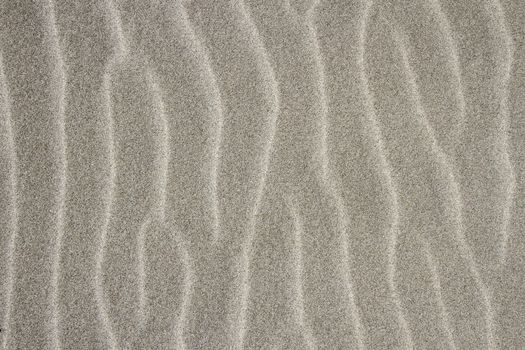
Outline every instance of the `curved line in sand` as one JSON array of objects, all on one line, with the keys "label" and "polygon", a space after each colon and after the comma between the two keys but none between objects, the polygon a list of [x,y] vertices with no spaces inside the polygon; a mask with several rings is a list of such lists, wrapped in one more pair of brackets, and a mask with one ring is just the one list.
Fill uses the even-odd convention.
[{"label": "curved line in sand", "polygon": [[326,90],[325,75],[325,71],[322,54],[320,47],[314,22],[315,10],[320,1],[315,1],[310,9],[307,9],[306,24],[316,67],[317,82],[321,111],[321,122],[320,120],[321,138],[319,144],[322,173],[322,179],[330,194],[336,203],[339,219],[339,226],[338,228],[341,233],[341,254],[343,259],[342,268],[342,272],[343,278],[348,295],[348,300],[357,341],[358,345],[358,349],[365,349],[365,344],[364,328],[360,317],[350,274],[350,263],[349,250],[346,232],[349,222],[343,200],[335,185],[329,165],[328,148],[327,142],[328,136],[328,124],[329,104]]},{"label": "curved line in sand", "polygon": [[139,290],[138,289],[139,319],[139,324],[142,329],[144,327],[148,316],[147,306],[146,275],[146,262],[145,247],[146,233],[153,221],[164,222],[165,218],[167,190],[168,172],[170,158],[169,141],[170,137],[169,132],[169,125],[166,117],[162,91],[159,85],[155,74],[148,64],[146,64],[146,79],[149,91],[151,92],[155,111],[154,116],[155,132],[159,134],[157,138],[157,147],[158,151],[155,157],[155,175],[156,182],[154,191],[158,200],[158,204],[154,206],[146,216],[139,230],[137,241],[137,252],[138,262],[137,267]]},{"label": "curved line in sand", "polygon": [[113,118],[111,91],[112,89],[111,84],[112,73],[115,67],[123,63],[129,51],[126,40],[124,36],[118,11],[111,0],[106,0],[106,8],[109,17],[111,32],[116,45],[114,54],[110,59],[105,70],[101,92],[105,108],[107,125],[106,128],[108,145],[107,149],[109,161],[109,182],[107,190],[107,195],[106,214],[100,236],[99,248],[96,254],[94,282],[98,313],[107,336],[109,345],[111,349],[118,349],[118,345],[116,337],[113,333],[105,299],[102,274],[105,250],[106,248],[108,231],[113,208],[116,174],[115,149]]},{"label": "curved line in sand", "polygon": [[5,298],[5,312],[3,322],[3,332],[2,348],[7,350],[11,329],[10,325],[13,293],[14,289],[14,281],[16,273],[15,258],[16,240],[18,236],[18,217],[19,219],[18,204],[17,182],[18,174],[18,163],[11,111],[11,106],[8,85],[4,70],[3,54],[0,51],[0,86],[4,108],[5,115],[3,116],[2,121],[6,130],[6,145],[10,156],[9,163],[9,171],[10,193],[12,209],[10,217],[11,234],[9,239],[7,253],[7,267],[5,291],[4,300]]},{"label": "curved line in sand", "polygon": [[303,281],[302,234],[303,236],[303,221],[297,209],[296,210],[295,200],[292,195],[291,197],[286,199],[286,205],[294,221],[294,241],[293,254],[295,258],[295,288],[296,296],[294,314],[301,330],[308,348],[311,350],[317,349],[315,338],[306,320],[304,304]]},{"label": "curved line in sand", "polygon": [[65,131],[65,122],[66,70],[62,52],[60,47],[58,30],[55,17],[54,4],[52,0],[48,0],[44,7],[47,16],[51,40],[56,60],[55,72],[58,86],[56,93],[57,97],[57,110],[59,142],[60,146],[60,163],[59,167],[60,177],[60,182],[58,192],[59,201],[57,215],[57,234],[53,254],[51,284],[51,297],[52,319],[51,323],[52,331],[52,344],[55,349],[61,349],[60,336],[59,287],[59,281],[62,243],[64,234],[64,221],[65,201],[67,181],[67,147]]},{"label": "curved line in sand", "polygon": [[240,284],[241,288],[238,331],[236,349],[242,349],[243,347],[246,330],[246,317],[248,301],[250,290],[249,280],[250,276],[250,262],[252,243],[255,233],[256,217],[263,197],[274,141],[278,117],[280,110],[280,99],[279,86],[270,60],[262,39],[248,9],[245,5],[243,0],[237,0],[234,4],[244,20],[244,25],[248,32],[255,42],[255,49],[258,53],[256,63],[259,70],[263,74],[265,83],[268,87],[266,97],[271,108],[267,136],[268,138],[265,147],[261,168],[261,177],[259,181],[254,205],[248,226],[248,236],[245,243],[241,260],[241,269]]},{"label": "curved line in sand", "polygon": [[464,94],[464,89],[462,79],[461,68],[457,46],[452,34],[451,26],[446,14],[441,7],[439,0],[429,0],[431,9],[434,13],[434,15],[445,37],[444,45],[447,53],[449,54],[449,60],[451,67],[451,69],[454,75],[456,85],[456,95],[459,111],[460,118],[459,125],[457,125],[458,130],[457,135],[458,139],[463,133],[465,128],[466,116],[466,102]]},{"label": "curved line in sand", "polygon": [[220,164],[222,139],[224,122],[224,109],[221,94],[215,73],[206,49],[195,32],[186,11],[185,7],[189,1],[185,1],[178,4],[178,14],[181,18],[183,25],[183,29],[189,36],[196,58],[195,62],[199,65],[203,73],[202,77],[206,84],[206,92],[209,98],[212,102],[210,106],[212,110],[213,119],[217,124],[214,128],[215,132],[212,143],[213,156],[211,162],[211,168],[210,181],[211,193],[210,197],[213,216],[213,230],[212,243],[216,244],[220,238],[220,211],[218,197],[218,173]]},{"label": "curved line in sand", "polygon": [[505,265],[508,252],[509,230],[509,226],[512,214],[512,209],[516,187],[516,175],[511,160],[509,146],[509,125],[510,121],[509,100],[509,88],[514,60],[514,49],[513,39],[508,29],[504,11],[500,1],[498,0],[487,0],[486,5],[486,10],[488,14],[492,14],[495,21],[495,26],[494,30],[504,46],[503,63],[501,63],[499,68],[501,76],[495,88],[499,91],[501,120],[500,131],[498,139],[501,143],[504,168],[508,174],[504,177],[507,181],[507,185],[503,207],[503,219],[500,248],[500,266]]},{"label": "curved line in sand", "polygon": [[376,146],[376,149],[381,169],[382,181],[387,189],[391,208],[391,222],[389,235],[388,258],[388,281],[392,299],[396,308],[399,322],[404,335],[407,348],[413,349],[414,347],[410,328],[404,315],[402,303],[397,288],[395,278],[395,272],[397,263],[396,252],[397,242],[399,231],[399,206],[397,185],[393,179],[391,167],[388,161],[382,137],[381,129],[377,119],[374,104],[374,99],[370,90],[367,76],[365,59],[367,34],[367,24],[370,17],[370,11],[373,5],[372,0],[363,0],[362,3],[364,8],[361,25],[358,57],[361,75],[360,77],[366,99],[367,120],[369,124],[371,137]]},{"label": "curved line in sand", "polygon": [[494,314],[491,302],[490,292],[483,281],[472,252],[465,238],[464,233],[465,229],[462,216],[462,203],[461,194],[458,183],[455,178],[452,166],[447,156],[442,150],[428,121],[421,99],[417,82],[417,78],[410,64],[409,52],[402,38],[395,28],[393,29],[394,39],[400,52],[414,104],[416,108],[417,119],[424,128],[431,145],[432,152],[446,175],[447,181],[452,198],[457,229],[456,236],[462,258],[465,260],[473,278],[481,294],[485,309],[485,319],[487,330],[487,339],[488,345],[491,349],[495,346],[494,333]]}]

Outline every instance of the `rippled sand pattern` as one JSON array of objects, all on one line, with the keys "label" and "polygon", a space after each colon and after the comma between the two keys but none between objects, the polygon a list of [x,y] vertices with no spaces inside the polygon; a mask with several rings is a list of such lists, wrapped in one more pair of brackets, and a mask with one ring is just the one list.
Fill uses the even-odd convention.
[{"label": "rippled sand pattern", "polygon": [[519,0],[8,0],[0,2],[0,350],[124,349],[237,350],[246,349],[454,349],[525,350],[525,1]]}]

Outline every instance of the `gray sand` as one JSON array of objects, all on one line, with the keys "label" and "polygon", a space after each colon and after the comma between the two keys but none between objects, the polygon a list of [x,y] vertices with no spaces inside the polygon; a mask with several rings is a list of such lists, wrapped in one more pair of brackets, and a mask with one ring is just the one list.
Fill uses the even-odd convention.
[{"label": "gray sand", "polygon": [[0,2],[0,348],[5,349],[487,349],[525,349],[525,1],[511,0],[21,0]]}]

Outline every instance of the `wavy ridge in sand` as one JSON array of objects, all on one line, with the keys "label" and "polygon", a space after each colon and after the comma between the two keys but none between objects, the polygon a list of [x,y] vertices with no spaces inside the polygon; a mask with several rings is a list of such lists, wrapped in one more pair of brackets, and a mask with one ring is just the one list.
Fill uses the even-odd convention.
[{"label": "wavy ridge in sand", "polygon": [[118,349],[118,341],[114,335],[108,313],[103,283],[103,267],[108,231],[113,208],[115,185],[116,172],[114,131],[113,128],[113,116],[111,92],[112,92],[112,72],[118,65],[123,63],[128,53],[128,48],[123,33],[119,14],[113,4],[112,0],[106,0],[107,10],[110,20],[110,26],[113,39],[115,43],[113,55],[107,65],[101,89],[101,94],[104,102],[106,115],[106,125],[107,153],[109,161],[109,175],[107,192],[105,221],[100,234],[100,241],[96,259],[95,274],[95,287],[97,302],[97,306],[101,321],[104,326],[109,346],[112,349]]},{"label": "wavy ridge in sand", "polygon": [[366,0],[363,3],[363,17],[361,25],[359,49],[360,48],[359,64],[361,71],[361,82],[367,99],[366,104],[367,114],[371,136],[375,145],[383,181],[388,191],[390,207],[391,213],[390,212],[391,223],[389,228],[388,265],[388,280],[392,297],[396,306],[398,316],[405,340],[405,346],[408,348],[414,348],[410,329],[404,315],[400,297],[397,290],[396,281],[396,254],[397,238],[399,231],[399,214],[398,191],[392,176],[392,171],[387,159],[380,128],[375,115],[374,102],[374,98],[369,90],[365,59],[365,49],[367,38],[367,22],[370,18],[370,13],[373,6],[373,2]]},{"label": "wavy ridge in sand", "polygon": [[494,19],[493,30],[496,32],[495,37],[503,42],[503,51],[501,61],[498,65],[498,72],[500,77],[496,83],[496,87],[499,91],[501,122],[499,129],[499,139],[503,161],[504,177],[506,192],[504,196],[502,226],[500,250],[501,264],[505,265],[507,254],[507,248],[509,237],[509,225],[511,218],[511,213],[516,185],[516,176],[510,159],[508,135],[509,133],[509,102],[508,98],[509,92],[509,84],[512,74],[512,70],[515,50],[512,38],[508,30],[504,12],[500,1],[496,0],[492,0],[485,3],[487,13],[491,14]]},{"label": "wavy ridge in sand", "polygon": [[287,200],[287,205],[294,220],[294,249],[293,254],[295,257],[295,274],[296,296],[294,308],[295,313],[295,317],[297,317],[297,321],[300,325],[308,349],[315,349],[317,348],[315,339],[305,317],[304,299],[302,282],[303,278],[302,238],[303,232],[303,225],[301,217],[296,208],[293,197]]},{"label": "wavy ridge in sand", "polygon": [[[466,241],[464,235],[464,226],[462,218],[462,201],[460,195],[459,186],[454,176],[454,172],[446,155],[438,144],[432,128],[427,119],[425,111],[422,104],[416,77],[410,63],[410,53],[405,40],[395,27],[393,30],[395,42],[399,49],[406,74],[408,83],[419,122],[422,124],[431,145],[431,149],[446,176],[452,199],[452,206],[455,213],[457,227],[456,236],[460,250],[482,295],[486,311],[487,344],[489,348],[494,348],[493,321],[494,317],[489,292],[482,279],[471,250]],[[440,290],[436,292],[440,295]]]},{"label": "wavy ridge in sand", "polygon": [[8,344],[10,331],[10,325],[11,303],[13,290],[14,278],[16,271],[14,256],[18,230],[18,215],[17,180],[17,162],[16,149],[11,118],[11,111],[9,94],[4,73],[3,57],[0,53],[0,77],[2,96],[2,124],[4,151],[9,159],[8,170],[8,187],[10,204],[5,208],[10,208],[9,213],[9,224],[7,225],[9,234],[7,238],[7,253],[5,267],[6,273],[2,284],[3,288],[3,293],[6,305],[4,309],[3,324],[2,346],[5,350]]},{"label": "wavy ridge in sand", "polygon": [[[341,233],[341,242],[340,247],[344,265],[349,266],[350,260],[348,254],[349,250],[346,233],[349,223],[344,204],[339,192],[335,186],[331,171],[329,167],[330,161],[329,161],[327,141],[328,135],[328,100],[325,83],[325,72],[322,54],[320,49],[315,26],[315,12],[320,1],[315,1],[306,12],[305,16],[307,29],[311,44],[311,49],[314,55],[317,69],[317,79],[319,99],[321,107],[320,118],[321,139],[319,143],[319,151],[321,159],[322,175],[323,180],[335,202],[338,212],[340,223],[338,229]],[[364,341],[363,326],[359,314],[359,309],[356,303],[355,296],[349,271],[345,268],[342,273],[345,286],[347,290],[349,302],[357,340],[358,349],[364,349]]]},{"label": "wavy ridge in sand", "polygon": [[54,348],[61,349],[60,338],[60,330],[59,325],[60,321],[59,298],[59,278],[60,272],[62,244],[64,233],[64,219],[66,186],[67,186],[66,174],[67,164],[67,144],[65,132],[65,107],[66,85],[66,69],[61,48],[59,44],[58,30],[55,17],[54,4],[52,0],[45,4],[45,11],[47,15],[52,49],[56,57],[56,73],[54,74],[57,80],[56,95],[57,93],[57,115],[59,125],[58,129],[59,137],[60,167],[59,171],[60,175],[60,187],[58,191],[59,201],[59,208],[57,214],[57,233],[53,257],[52,268],[52,279],[51,283],[52,287],[51,296],[52,311],[53,315],[52,320],[52,332],[53,336],[52,343]]},{"label": "wavy ridge in sand", "polygon": [[280,106],[280,100],[278,83],[267,53],[259,33],[243,0],[239,0],[234,2],[238,12],[242,15],[243,26],[253,40],[255,48],[258,54],[256,62],[258,68],[264,76],[264,81],[267,87],[265,93],[270,110],[266,144],[264,147],[261,169],[261,174],[256,192],[256,197],[248,227],[249,231],[244,250],[241,285],[246,286],[241,293],[241,319],[239,327],[238,341],[237,348],[242,349],[244,345],[244,341],[246,330],[246,317],[250,287],[249,283],[250,271],[250,260],[253,238],[255,234],[256,217],[260,209],[260,204],[263,196],[274,142],[275,132]]}]

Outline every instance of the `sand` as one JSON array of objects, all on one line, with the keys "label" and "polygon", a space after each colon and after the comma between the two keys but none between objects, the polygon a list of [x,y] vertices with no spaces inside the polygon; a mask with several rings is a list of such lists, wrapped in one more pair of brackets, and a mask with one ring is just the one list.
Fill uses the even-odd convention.
[{"label": "sand", "polygon": [[2,1],[0,7],[0,349],[240,349],[525,349],[525,47],[525,2],[519,0],[76,0]]}]

